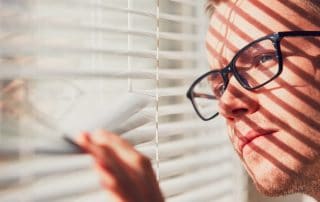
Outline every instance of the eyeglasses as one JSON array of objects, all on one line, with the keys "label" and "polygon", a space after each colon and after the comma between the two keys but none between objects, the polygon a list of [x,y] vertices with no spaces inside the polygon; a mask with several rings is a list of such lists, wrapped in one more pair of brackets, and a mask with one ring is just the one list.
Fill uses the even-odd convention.
[{"label": "eyeglasses", "polygon": [[218,115],[218,103],[220,98],[227,88],[230,78],[233,74],[242,87],[248,90],[255,90],[265,85],[273,80],[281,74],[283,66],[283,61],[280,43],[284,37],[311,37],[320,36],[320,31],[291,31],[289,32],[277,32],[258,39],[250,43],[238,51],[229,64],[222,69],[216,70],[212,70],[204,74],[194,81],[187,92],[187,96],[190,100],[196,112],[202,120],[208,121],[208,120],[212,119]]}]

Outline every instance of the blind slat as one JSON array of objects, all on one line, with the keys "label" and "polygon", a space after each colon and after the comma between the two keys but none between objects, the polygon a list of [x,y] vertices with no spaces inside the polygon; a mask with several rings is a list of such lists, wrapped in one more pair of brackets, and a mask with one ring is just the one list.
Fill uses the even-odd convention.
[{"label": "blind slat", "polygon": [[[234,201],[231,195],[229,194],[233,192],[234,182],[231,181],[233,180],[227,179],[227,180],[218,181],[218,182],[214,181],[213,183],[209,183],[205,186],[201,186],[200,188],[195,187],[194,189],[184,193],[176,196],[168,197],[167,202],[171,202],[192,201],[212,201],[213,198],[216,201]],[[227,197],[227,199],[224,198]]]},{"label": "blind slat", "polygon": [[[156,73],[155,71],[144,69],[131,71],[127,70],[120,70],[116,68],[99,69],[92,71],[87,70],[79,68],[71,67],[65,67],[55,68],[41,67],[32,64],[27,67],[23,67],[23,65],[6,64],[2,64],[1,70],[0,79],[12,79],[16,78],[37,79],[49,79],[70,78],[97,79],[102,78],[125,79],[129,78],[134,79],[156,79]],[[159,70],[159,76],[161,79],[180,80],[190,80],[196,78],[195,74],[190,71],[183,71],[179,72],[175,70]],[[54,66],[54,62],[52,62],[51,66]]]},{"label": "blind slat", "polygon": [[[213,165],[217,165],[224,162],[228,162],[231,158],[231,153],[229,148],[225,146],[221,147],[217,147],[220,149],[214,149],[207,151],[202,152],[188,155],[189,156],[183,157],[183,156],[172,160],[170,159],[167,161],[162,162],[159,168],[160,170],[160,177],[161,179],[171,177],[175,175],[177,175],[181,173],[187,174],[188,172],[192,172],[197,169],[208,167]],[[159,153],[160,156],[162,156],[162,153]],[[219,153],[219,155],[215,154]]]},{"label": "blind slat", "polygon": [[59,157],[53,157],[49,158],[45,156],[42,156],[42,159],[35,159],[25,162],[20,162],[13,164],[11,164],[5,167],[0,168],[0,172],[3,174],[0,177],[0,187],[7,187],[19,183],[19,180],[27,178],[28,176],[32,176],[33,179],[36,179],[52,175],[59,175],[77,171],[85,169],[90,169],[92,161],[88,156],[80,155],[76,156],[71,156]]},{"label": "blind slat", "polygon": [[178,194],[186,192],[192,190],[196,187],[205,186],[209,183],[213,182],[214,181],[223,180],[225,176],[231,175],[232,171],[232,166],[228,163],[227,162],[214,166],[216,167],[210,167],[203,169],[200,170],[187,175],[184,175],[170,179],[160,182],[160,185],[162,189],[165,196],[168,197]]},{"label": "blind slat", "polygon": [[[145,11],[140,9],[130,8],[119,7],[104,3],[95,4],[86,2],[76,2],[72,1],[68,0],[70,1],[61,1],[55,4],[51,2],[51,7],[55,6],[59,8],[60,6],[60,9],[65,8],[64,6],[73,6],[74,10],[81,10],[79,11],[85,10],[88,12],[94,12],[92,11],[98,12],[99,9],[102,13],[105,12],[119,12],[127,14],[132,14],[152,18],[156,20],[157,19],[157,15],[155,11]],[[160,20],[168,20],[185,24],[189,24],[198,25],[198,23],[197,18],[191,15],[184,15],[186,16],[164,13],[161,9],[160,16]],[[40,6],[47,6],[48,2],[41,2],[37,1],[37,5],[40,9]],[[5,8],[10,8],[12,9],[14,7],[7,6],[2,8],[5,10]],[[21,11],[20,8],[17,8],[17,11]],[[44,9],[43,7],[42,10]],[[81,14],[80,12],[79,15]]]},{"label": "blind slat", "polygon": [[189,42],[200,42],[196,34],[181,33],[175,32],[159,32],[159,36],[155,31],[151,30],[147,30],[129,29],[126,27],[120,28],[122,27],[110,26],[97,26],[81,24],[75,24],[63,22],[59,22],[51,21],[44,19],[39,19],[31,24],[27,20],[26,22],[22,21],[14,21],[14,19],[7,19],[2,27],[8,33],[27,32],[33,33],[31,28],[35,28],[40,27],[48,31],[50,30],[59,33],[67,33],[71,31],[73,32],[78,31],[82,33],[86,33],[86,32],[90,33],[95,32],[96,34],[103,33],[110,34],[115,33],[128,35],[133,36],[141,36],[154,38],[158,37],[161,39]]},{"label": "blind slat", "polygon": [[175,2],[180,3],[184,5],[197,6],[199,5],[193,0],[170,0],[171,2]]},{"label": "blind slat", "polygon": [[[213,130],[213,129],[217,131],[223,129],[223,126],[216,124],[209,124],[204,122],[198,121],[199,122],[192,120],[194,121],[185,121],[166,123],[161,124],[159,128],[159,134],[160,138],[165,138],[178,134],[187,134],[187,133],[199,131],[200,129]],[[152,140],[154,127],[152,126],[147,126],[145,127],[139,128],[137,129],[124,134],[123,137],[126,138],[134,144],[137,144],[150,141],[151,138]],[[220,137],[224,138],[226,136],[221,135],[216,137],[218,138]],[[179,127],[176,126],[179,125]]]},{"label": "blind slat", "polygon": [[[37,140],[29,140],[30,136],[23,141],[28,145],[24,146],[31,150],[32,150],[33,154],[44,155],[58,155],[77,154],[83,152],[75,145],[73,145],[73,142],[69,142],[66,136],[64,138],[61,133],[54,136],[50,134],[47,137],[43,136],[32,136],[32,138]],[[153,118],[146,114],[142,113],[138,113],[137,116],[133,116],[126,121],[121,125],[113,128],[112,131],[121,134],[141,126],[153,120]],[[24,138],[17,136],[19,137],[7,137],[5,141],[0,142],[0,157],[10,157],[19,156],[21,148],[21,144],[17,144]]]},{"label": "blind slat", "polygon": [[104,190],[99,190],[101,191],[98,191],[87,193],[83,195],[71,197],[66,198],[59,200],[45,201],[48,202],[83,202],[90,202],[88,201],[97,202],[109,202],[110,200]]},{"label": "blind slat", "polygon": [[[165,159],[171,157],[182,155],[183,153],[190,152],[195,152],[207,149],[209,149],[212,147],[216,147],[223,146],[227,144],[227,139],[224,137],[217,137],[212,141],[208,141],[208,139],[204,137],[188,137],[190,138],[185,138],[181,140],[172,141],[163,143],[162,142],[158,149],[160,156]],[[144,153],[150,155],[154,154],[154,152],[156,148],[153,146],[143,146],[141,147],[137,146],[138,149]]]},{"label": "blind slat", "polygon": [[[88,192],[90,190],[95,191],[100,189],[98,181],[98,176],[91,172],[85,172],[76,173],[62,178],[49,178],[45,180],[41,180],[35,183],[30,187],[26,187],[19,190],[14,191],[11,193],[5,194],[0,196],[4,201],[8,201],[8,199],[15,199],[19,198],[16,194],[22,191],[26,191],[33,194],[33,200],[37,202],[43,201],[54,200],[60,199],[66,197],[75,196],[82,193],[84,191]],[[216,180],[226,175],[230,175],[232,168],[229,163],[222,163],[213,167],[209,167],[204,169],[199,170],[190,174],[177,177],[162,181],[160,184],[164,193],[166,197],[181,193],[182,193],[195,187],[196,186],[205,186],[208,182]],[[220,172],[212,172],[213,169],[218,169]]]},{"label": "blind slat", "polygon": [[[160,12],[160,14],[159,16],[160,20],[168,20],[172,21],[186,24],[190,24],[197,25],[198,23],[197,19],[191,16],[185,16],[169,14]],[[157,14],[155,13],[144,11],[136,9],[132,9],[115,7],[106,5],[104,5],[103,8],[105,9],[127,13],[143,16],[150,17],[156,19],[157,19]]]},{"label": "blind slat", "polygon": [[182,87],[176,87],[164,88],[160,88],[157,90],[154,89],[150,90],[137,90],[133,91],[135,92],[147,95],[154,97],[156,94],[157,92],[160,97],[177,96],[184,96],[186,94],[187,88],[186,86]]},{"label": "blind slat", "polygon": [[4,201],[9,202],[16,201],[20,201],[19,198],[21,197],[19,193],[25,193],[27,194],[22,196],[28,199],[28,193],[33,195],[29,197],[32,198],[32,201],[39,202],[61,199],[67,197],[80,195],[85,192],[95,191],[100,189],[100,186],[98,177],[95,173],[91,172],[81,172],[79,173],[75,173],[67,177],[59,178],[61,179],[55,178],[51,178],[33,183],[32,186],[27,186],[22,188],[18,188],[13,191],[9,193],[0,194],[0,198]]},{"label": "blind slat", "polygon": [[[142,58],[150,58],[157,59],[157,52],[149,50],[135,50],[109,49],[105,48],[101,49],[95,48],[90,48],[74,47],[74,48],[67,46],[63,47],[51,46],[40,46],[35,45],[31,47],[28,47],[29,44],[24,44],[24,46],[20,45],[19,46],[3,44],[2,48],[0,51],[0,56],[5,57],[9,55],[22,55],[33,56],[37,55],[39,56],[48,54],[51,55],[63,55],[65,56],[69,54],[102,54],[124,56],[128,56]],[[159,55],[160,59],[175,60],[193,61],[198,59],[198,55],[194,52],[190,51],[159,51]]]},{"label": "blind slat", "polygon": [[[186,114],[193,113],[192,108],[190,108],[190,103],[185,103],[187,104],[174,104],[166,106],[160,106],[158,112],[160,117],[161,116],[167,116],[177,114]],[[151,108],[150,111],[152,110]],[[147,108],[146,110],[148,110]]]},{"label": "blind slat", "polygon": [[[91,168],[92,159],[85,155],[78,156],[52,157],[48,159],[42,156],[42,159],[37,160],[37,159],[25,162],[21,162],[13,164],[0,168],[0,187],[7,187],[19,183],[19,180],[26,178],[31,175],[34,180],[54,175],[54,176],[58,176]],[[229,159],[231,154],[229,147],[215,147],[215,149],[193,154],[186,157],[169,160],[162,163],[160,168],[161,178],[166,178],[181,173],[185,173],[189,171],[210,166],[211,165],[220,163]],[[146,155],[150,155],[143,146],[142,148],[136,148]],[[214,154],[218,153],[217,149],[219,149],[219,156]],[[154,147],[153,153],[156,151]],[[206,158],[210,155],[210,159]],[[155,166],[153,170],[157,170]],[[177,152],[174,153],[176,156]],[[163,156],[161,152],[161,156]]]}]

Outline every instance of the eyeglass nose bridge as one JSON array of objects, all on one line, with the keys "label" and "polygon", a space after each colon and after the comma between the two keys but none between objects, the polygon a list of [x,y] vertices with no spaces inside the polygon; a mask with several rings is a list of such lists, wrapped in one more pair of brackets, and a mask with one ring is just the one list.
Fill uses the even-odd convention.
[{"label": "eyeglass nose bridge", "polygon": [[231,65],[230,64],[228,65],[220,71],[220,73],[224,81],[224,91],[226,90],[229,82],[229,74],[234,74],[234,71]]}]

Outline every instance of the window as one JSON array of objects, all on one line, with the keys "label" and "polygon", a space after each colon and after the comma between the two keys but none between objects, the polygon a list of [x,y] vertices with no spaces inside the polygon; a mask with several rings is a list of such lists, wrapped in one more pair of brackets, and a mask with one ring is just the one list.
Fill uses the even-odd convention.
[{"label": "window", "polygon": [[246,196],[240,185],[235,187],[233,183],[244,183],[241,170],[233,159],[233,152],[228,142],[223,121],[203,122],[195,115],[189,102],[185,97],[186,91],[192,80],[208,69],[204,53],[205,18],[203,8],[204,1],[180,0],[120,0],[116,1],[98,0],[0,0],[1,20],[1,123],[0,148],[0,201],[16,202],[37,201],[107,201],[107,197],[100,188],[97,177],[90,167],[90,156],[52,152],[61,146],[61,134],[75,135],[80,128],[99,114],[103,119],[105,114],[132,102],[134,96],[147,97],[150,102],[137,113],[133,111],[131,117],[119,116],[117,122],[128,121],[125,125],[119,125],[122,136],[130,141],[139,150],[151,158],[162,189],[168,201],[239,201]]}]

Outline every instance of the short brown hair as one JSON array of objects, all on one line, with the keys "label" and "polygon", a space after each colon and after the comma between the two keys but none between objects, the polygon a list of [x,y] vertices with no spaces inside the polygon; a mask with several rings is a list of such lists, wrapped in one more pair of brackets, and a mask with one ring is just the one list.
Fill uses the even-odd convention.
[{"label": "short brown hair", "polygon": [[219,1],[220,0],[207,0],[205,7],[206,13],[209,15],[207,16],[212,16],[213,12],[214,12],[215,6]]}]

